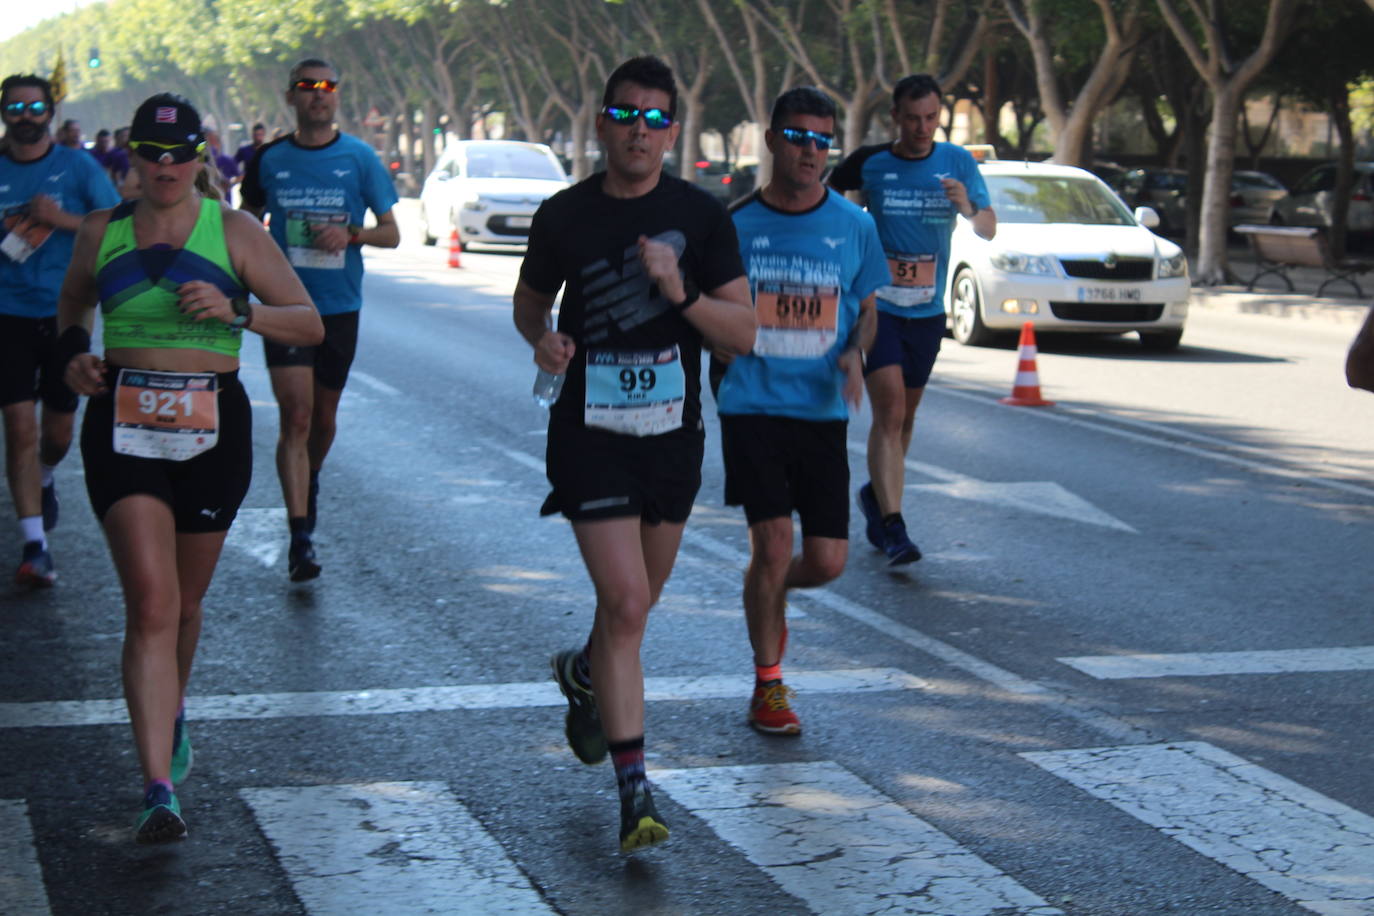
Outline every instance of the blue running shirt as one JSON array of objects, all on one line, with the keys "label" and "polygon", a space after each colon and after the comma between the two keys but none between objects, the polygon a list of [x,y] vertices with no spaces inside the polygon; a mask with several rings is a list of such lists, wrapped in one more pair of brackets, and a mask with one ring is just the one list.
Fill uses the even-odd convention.
[{"label": "blue running shirt", "polygon": [[362,305],[363,259],[359,245],[349,245],[341,252],[333,253],[313,248],[309,236],[311,224],[363,225],[367,209],[380,216],[390,211],[398,199],[389,176],[372,147],[353,136],[341,133],[323,147],[302,147],[289,134],[264,146],[250,164],[241,187],[244,205],[267,210],[271,234],[297,272],[322,316],[358,311]]},{"label": "blue running shirt", "polygon": [[828,192],[818,206],[801,213],[784,212],[767,205],[756,192],[731,209],[759,323],[754,350],[731,361],[718,391],[719,413],[729,415],[762,414],[816,421],[847,420],[848,410],[842,395],[843,375],[837,357],[848,344],[863,300],[892,281],[873,218],[838,194]]},{"label": "blue running shirt", "polygon": [[[12,229],[22,231],[32,198],[41,193],[52,198],[68,213],[84,215],[96,209],[113,207],[121,201],[109,178],[93,157],[83,150],[75,150],[54,143],[43,157],[27,162],[17,162],[7,154],[0,155],[0,245]],[[53,229],[22,262],[0,252],[0,314],[33,318],[55,316],[58,293],[73,252],[76,232]],[[41,230],[30,238],[35,240],[43,234]]]},{"label": "blue running shirt", "polygon": [[874,219],[893,274],[893,283],[878,293],[878,306],[881,311],[906,319],[942,315],[952,232],[958,215],[955,207],[946,197],[940,180],[947,176],[964,183],[970,202],[982,210],[991,204],[987,188],[970,152],[955,144],[936,142],[927,157],[913,160],[895,155],[891,143],[861,147],[845,159],[832,173],[828,184],[839,191],[864,191],[867,196],[867,207]]}]

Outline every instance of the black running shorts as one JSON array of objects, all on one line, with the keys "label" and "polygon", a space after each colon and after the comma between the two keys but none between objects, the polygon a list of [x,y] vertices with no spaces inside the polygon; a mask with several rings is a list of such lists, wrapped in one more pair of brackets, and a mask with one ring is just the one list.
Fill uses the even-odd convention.
[{"label": "black running shorts", "polygon": [[[87,489],[94,513],[100,520],[119,499],[136,494],[150,494],[162,500],[172,509],[178,533],[202,533],[228,531],[252,481],[252,407],[235,371],[218,375],[219,440],[215,447],[184,462],[135,457],[116,453],[113,446],[113,396],[107,395],[89,398],[80,437]],[[113,369],[109,376],[111,386],[118,373]]]},{"label": "black running shorts", "polygon": [[686,523],[701,483],[701,466],[704,455],[704,435],[699,432],[682,432],[639,438],[571,425],[551,424],[546,452],[546,473],[553,488],[540,510],[541,516],[560,512],[572,522],[635,516],[647,524]]},{"label": "black running shorts", "polygon": [[725,503],[743,506],[748,524],[790,516],[795,509],[800,518],[803,536],[847,539],[849,526],[847,420],[810,421],[793,418],[761,415],[722,415],[721,422],[725,475]]},{"label": "black running shorts", "polygon": [[356,351],[360,317],[359,311],[338,314],[321,316],[324,329],[324,338],[321,344],[314,346],[285,346],[263,338],[266,365],[269,369],[292,366],[313,366],[315,382],[333,391],[342,391],[345,387]]},{"label": "black running shorts", "polygon": [[46,408],[62,413],[75,412],[79,403],[77,397],[63,382],[65,366],[58,363],[56,317],[36,318],[0,314],[0,407],[28,401],[41,401]]}]

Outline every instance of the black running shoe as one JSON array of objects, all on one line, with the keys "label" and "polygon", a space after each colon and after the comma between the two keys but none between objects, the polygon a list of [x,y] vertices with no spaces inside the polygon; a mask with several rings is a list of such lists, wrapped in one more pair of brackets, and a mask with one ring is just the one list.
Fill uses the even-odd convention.
[{"label": "black running shoe", "polygon": [[904,521],[898,517],[885,524],[883,529],[884,537],[883,549],[888,558],[889,566],[897,566],[909,564],[922,558],[921,552],[908,536]]},{"label": "black running shoe", "polygon": [[857,500],[865,520],[866,530],[866,537],[872,546],[880,550],[884,549],[883,525],[881,512],[874,493],[871,482],[858,489]]},{"label": "black running shoe", "polygon": [[292,539],[288,555],[288,573],[291,582],[302,582],[315,579],[320,575],[322,568],[317,562],[313,543],[310,538],[297,536]]},{"label": "black running shoe", "polygon": [[663,842],[669,838],[669,828],[656,809],[647,782],[639,781],[631,794],[621,796],[621,816],[620,847],[623,854]]},{"label": "black running shoe", "polygon": [[606,758],[608,752],[607,743],[603,732],[595,697],[591,689],[579,683],[573,671],[581,649],[569,649],[555,654],[549,659],[554,678],[569,704],[569,708],[565,718],[565,732],[569,746],[577,758],[586,765],[598,764]]},{"label": "black running shoe", "polygon": [[57,525],[59,520],[60,506],[56,493],[55,481],[41,488],[41,511],[43,522],[43,528],[45,532],[54,529]]}]

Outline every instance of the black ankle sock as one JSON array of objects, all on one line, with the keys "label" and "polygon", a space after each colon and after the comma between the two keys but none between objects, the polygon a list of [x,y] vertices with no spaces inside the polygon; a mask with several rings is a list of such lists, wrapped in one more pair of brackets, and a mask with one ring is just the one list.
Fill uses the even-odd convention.
[{"label": "black ankle sock", "polygon": [[308,519],[305,517],[290,517],[288,521],[290,532],[293,540],[303,537],[309,537]]},{"label": "black ankle sock", "polygon": [[883,517],[882,522],[885,525],[889,525],[895,522],[902,523],[903,519],[901,513],[893,513]]}]

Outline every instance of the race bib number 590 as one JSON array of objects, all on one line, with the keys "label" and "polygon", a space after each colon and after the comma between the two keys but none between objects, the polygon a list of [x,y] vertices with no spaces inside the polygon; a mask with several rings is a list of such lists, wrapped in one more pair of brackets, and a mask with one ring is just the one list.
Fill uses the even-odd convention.
[{"label": "race bib number 590", "polygon": [[754,350],[755,355],[797,358],[817,358],[825,355],[837,340],[839,293],[838,287],[790,284],[760,284],[754,296],[758,327]]},{"label": "race bib number 590", "polygon": [[179,461],[188,460],[214,447],[218,440],[217,395],[217,376],[213,373],[171,373],[129,369],[120,369],[115,390],[114,449],[117,453],[137,457]]}]

